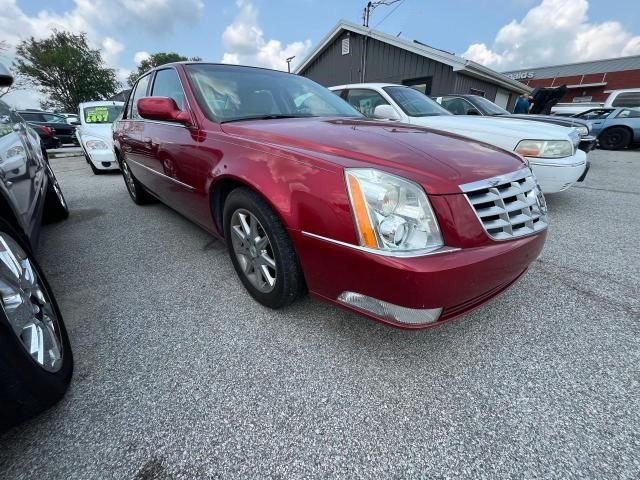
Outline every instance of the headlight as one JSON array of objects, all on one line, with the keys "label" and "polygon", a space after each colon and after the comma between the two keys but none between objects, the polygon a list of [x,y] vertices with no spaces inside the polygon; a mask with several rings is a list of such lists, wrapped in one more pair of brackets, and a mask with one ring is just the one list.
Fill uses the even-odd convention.
[{"label": "headlight", "polygon": [[351,205],[361,245],[367,248],[391,252],[401,252],[433,250],[443,245],[442,236],[434,214],[424,190],[418,185],[402,178],[373,169],[346,169],[345,173]]},{"label": "headlight", "polygon": [[89,140],[84,143],[88,151],[89,150],[108,150],[109,148],[107,144],[101,140]]},{"label": "headlight", "polygon": [[577,127],[574,127],[581,137],[586,136],[589,134],[589,131],[587,127],[585,126],[581,126]]},{"label": "headlight", "polygon": [[521,155],[528,157],[553,158],[561,158],[571,156],[573,153],[573,147],[570,141],[564,140],[554,140],[550,141],[534,140],[522,140],[516,147],[515,151]]}]

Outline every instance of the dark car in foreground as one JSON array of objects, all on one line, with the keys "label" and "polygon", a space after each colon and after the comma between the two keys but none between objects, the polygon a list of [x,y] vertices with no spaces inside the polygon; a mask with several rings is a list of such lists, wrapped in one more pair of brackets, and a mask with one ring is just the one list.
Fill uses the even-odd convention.
[{"label": "dark car in foreground", "polygon": [[[38,413],[60,399],[66,390],[71,378],[73,361],[70,345],[61,314],[49,285],[34,255],[42,221],[56,221],[68,217],[67,204],[35,132],[4,102],[0,101],[0,430]],[[13,82],[9,72],[0,64],[0,86],[6,86]]]},{"label": "dark car in foreground", "polygon": [[54,134],[60,141],[62,145],[69,144],[77,145],[78,141],[75,134],[76,127],[68,123],[66,118],[62,115],[44,111],[36,110],[20,110],[17,113],[32,126],[43,126],[52,130]]},{"label": "dark car in foreground", "polygon": [[580,135],[580,139],[579,148],[587,153],[596,147],[597,141],[596,136],[592,134],[588,123],[575,118],[570,118],[551,115],[531,114],[513,114],[482,96],[469,94],[454,94],[435,98],[436,101],[449,111],[457,115],[476,115],[498,117],[509,119],[514,119],[527,120],[553,124],[565,127],[575,128]]},{"label": "dark car in foreground", "polygon": [[226,242],[232,263],[248,292],[263,305],[276,309],[291,303],[308,289],[313,296],[394,326],[415,329],[438,325],[481,305],[514,284],[540,252],[546,237],[547,218],[544,199],[530,169],[518,155],[488,145],[427,128],[367,119],[342,99],[307,78],[276,71],[250,67],[187,62],[161,66],[139,78],[119,120],[114,123],[114,147],[131,198],[140,205],[157,198]]},{"label": "dark car in foreground", "polygon": [[601,148],[611,150],[617,150],[626,148],[640,143],[640,108],[621,107],[619,108],[594,108],[581,113],[571,118],[576,118],[588,122],[593,133],[598,137]]}]

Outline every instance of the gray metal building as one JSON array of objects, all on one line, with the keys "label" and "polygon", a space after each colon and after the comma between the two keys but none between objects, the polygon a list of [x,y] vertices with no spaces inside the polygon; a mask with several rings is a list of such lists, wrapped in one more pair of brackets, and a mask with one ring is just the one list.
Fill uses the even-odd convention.
[{"label": "gray metal building", "polygon": [[511,108],[519,94],[532,91],[526,85],[477,63],[415,41],[410,41],[346,21],[342,19],[302,62],[296,69],[297,73],[326,86],[365,82],[385,82],[409,85],[428,95],[435,96],[453,93],[482,95],[506,108]]}]

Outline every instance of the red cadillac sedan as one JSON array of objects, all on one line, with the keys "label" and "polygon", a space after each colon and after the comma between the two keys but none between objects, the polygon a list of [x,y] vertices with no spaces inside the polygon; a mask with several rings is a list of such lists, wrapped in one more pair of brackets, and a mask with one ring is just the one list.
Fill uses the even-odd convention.
[{"label": "red cadillac sedan", "polygon": [[234,267],[247,290],[260,303],[273,309],[288,305],[308,289],[313,296],[400,328],[422,328],[437,325],[475,308],[507,289],[521,276],[543,248],[547,226],[546,205],[534,176],[520,157],[491,146],[430,129],[367,119],[337,96],[309,79],[286,73],[251,67],[189,62],[161,66],[140,77],[114,130],[115,150],[130,197],[140,205],[158,199],[226,242]]}]

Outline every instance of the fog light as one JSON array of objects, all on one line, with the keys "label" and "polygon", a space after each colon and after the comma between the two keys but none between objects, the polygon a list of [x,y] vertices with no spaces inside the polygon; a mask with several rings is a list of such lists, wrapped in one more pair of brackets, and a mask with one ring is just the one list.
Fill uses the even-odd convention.
[{"label": "fog light", "polygon": [[101,162],[102,166],[106,168],[110,167],[111,166],[111,162]]},{"label": "fog light", "polygon": [[420,325],[426,325],[437,321],[442,311],[442,308],[428,309],[413,309],[399,306],[354,292],[345,291],[339,295],[338,300],[340,302],[370,313],[377,317],[390,321],[402,324],[419,326]]}]

